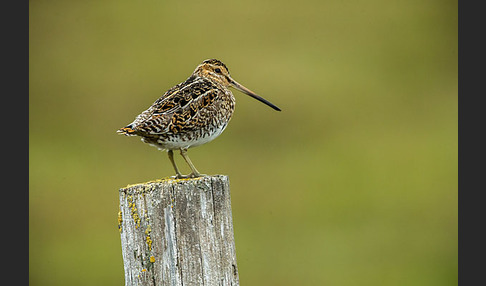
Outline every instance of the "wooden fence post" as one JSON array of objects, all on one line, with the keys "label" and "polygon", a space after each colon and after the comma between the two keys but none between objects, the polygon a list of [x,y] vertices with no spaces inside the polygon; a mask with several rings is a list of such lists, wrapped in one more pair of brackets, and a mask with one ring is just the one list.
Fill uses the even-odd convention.
[{"label": "wooden fence post", "polygon": [[239,278],[237,269],[228,176],[216,175],[190,179],[168,179],[133,185],[120,189],[120,211],[118,216],[125,275],[125,285],[171,285],[183,286],[194,285],[239,285]]}]

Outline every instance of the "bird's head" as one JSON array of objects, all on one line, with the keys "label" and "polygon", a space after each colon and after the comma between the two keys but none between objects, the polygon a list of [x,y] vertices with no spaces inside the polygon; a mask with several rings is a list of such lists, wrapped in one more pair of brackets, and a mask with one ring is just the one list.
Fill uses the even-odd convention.
[{"label": "bird's head", "polygon": [[218,83],[226,88],[231,87],[235,88],[240,91],[262,102],[276,110],[281,111],[278,107],[261,97],[256,94],[252,91],[237,82],[231,78],[229,71],[227,67],[224,63],[219,60],[215,59],[209,59],[204,61],[199,65],[198,65],[193,74],[197,76],[203,77]]},{"label": "bird's head", "polygon": [[225,64],[220,61],[216,59],[209,59],[204,61],[199,65],[197,67],[194,72],[195,75],[206,78],[214,82],[216,82],[226,87],[231,86],[231,78],[228,69]]}]

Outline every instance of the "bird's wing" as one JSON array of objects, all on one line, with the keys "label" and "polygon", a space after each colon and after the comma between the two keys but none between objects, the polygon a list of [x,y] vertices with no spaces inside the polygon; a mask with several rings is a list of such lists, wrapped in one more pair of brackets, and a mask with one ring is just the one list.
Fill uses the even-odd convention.
[{"label": "bird's wing", "polygon": [[139,135],[143,136],[152,135],[185,132],[190,131],[198,127],[203,124],[200,112],[211,104],[215,99],[220,91],[214,84],[209,81],[199,77],[190,77],[188,80],[170,89],[150,107],[139,115],[131,124],[121,129],[121,133],[128,135]]}]

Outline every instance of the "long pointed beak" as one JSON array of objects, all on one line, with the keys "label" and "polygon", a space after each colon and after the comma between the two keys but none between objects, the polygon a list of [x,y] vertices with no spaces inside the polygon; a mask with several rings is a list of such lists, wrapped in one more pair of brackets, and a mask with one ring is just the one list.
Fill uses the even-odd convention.
[{"label": "long pointed beak", "polygon": [[231,78],[228,76],[227,78],[233,87],[246,94],[258,100],[263,103],[264,103],[274,109],[274,110],[281,111],[281,109],[275,105],[263,98],[259,96],[252,91],[235,81]]}]

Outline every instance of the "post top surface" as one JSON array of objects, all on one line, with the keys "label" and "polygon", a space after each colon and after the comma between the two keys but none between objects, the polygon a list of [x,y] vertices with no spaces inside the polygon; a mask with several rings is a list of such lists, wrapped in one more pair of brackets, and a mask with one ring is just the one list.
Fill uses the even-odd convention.
[{"label": "post top surface", "polygon": [[217,180],[228,179],[228,175],[205,175],[200,177],[194,178],[188,178],[176,179],[171,177],[167,177],[153,180],[141,183],[129,184],[127,186],[120,189],[120,192],[125,191],[129,189],[136,188],[144,188],[144,187],[156,184],[165,184],[169,185],[176,184],[192,183],[203,180],[209,180],[213,178]]}]

